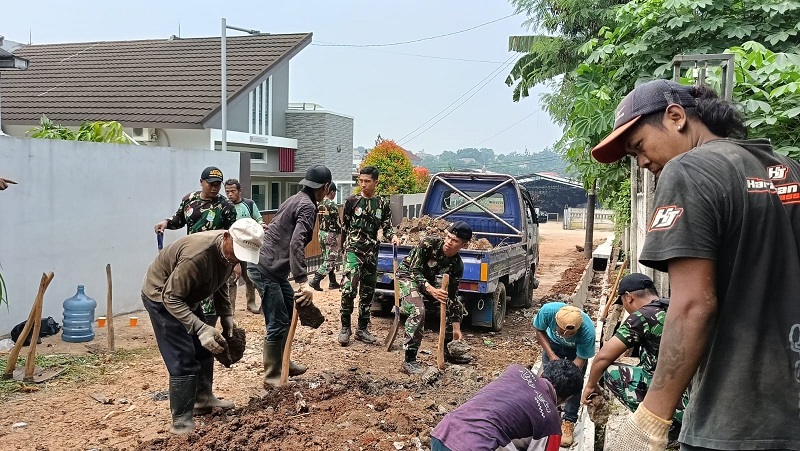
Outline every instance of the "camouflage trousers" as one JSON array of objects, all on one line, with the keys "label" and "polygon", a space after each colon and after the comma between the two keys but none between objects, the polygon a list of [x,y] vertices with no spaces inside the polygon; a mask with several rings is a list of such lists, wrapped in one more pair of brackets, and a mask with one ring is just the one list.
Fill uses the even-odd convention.
[{"label": "camouflage trousers", "polygon": [[364,328],[370,323],[370,305],[373,299],[377,278],[377,253],[362,254],[349,251],[345,255],[343,268],[344,282],[341,289],[342,293],[340,310],[342,327],[351,327],[351,316],[353,311],[356,294],[359,294],[358,314],[359,328]]},{"label": "camouflage trousers", "polygon": [[425,322],[425,310],[423,298],[417,291],[412,290],[408,296],[403,297],[400,301],[400,309],[401,315],[407,316],[404,326],[404,337],[403,350],[417,352],[421,344],[423,336],[423,330]]},{"label": "camouflage trousers", "polygon": [[339,240],[340,234],[336,233],[332,233],[320,230],[318,234],[319,241],[322,251],[322,263],[317,271],[317,274],[324,277],[329,273],[336,270],[336,268],[339,264],[340,256],[340,249]]},{"label": "camouflage trousers", "polygon": [[[652,379],[652,374],[645,371],[640,367],[616,363],[609,366],[602,376],[602,385],[612,392],[614,396],[632,412],[636,410],[641,402],[643,401]],[[682,424],[683,417],[683,413],[688,403],[688,388],[683,394],[682,398],[676,409],[673,419],[674,423]]]}]

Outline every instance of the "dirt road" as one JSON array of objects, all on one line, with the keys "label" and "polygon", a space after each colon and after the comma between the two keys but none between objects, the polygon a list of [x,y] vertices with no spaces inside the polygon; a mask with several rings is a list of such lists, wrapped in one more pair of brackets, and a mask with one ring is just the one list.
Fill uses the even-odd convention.
[{"label": "dirt road", "polygon": [[[414,450],[427,448],[430,429],[447,413],[496,376],[510,363],[532,364],[539,357],[539,350],[530,328],[534,309],[509,310],[503,330],[498,334],[466,328],[465,339],[472,347],[473,363],[465,366],[448,365],[445,371],[427,383],[398,372],[403,359],[399,336],[393,352],[355,342],[344,349],[335,342],[339,328],[338,315],[339,291],[322,293],[314,300],[328,319],[317,331],[298,327],[292,359],[309,366],[309,371],[285,389],[266,391],[261,388],[261,338],[264,330],[263,317],[245,313],[241,288],[236,321],[248,331],[248,345],[243,360],[230,369],[216,365],[215,393],[238,404],[237,410],[196,418],[198,429],[187,437],[173,437],[167,432],[170,419],[168,403],[164,398],[168,376],[156,348],[148,318],[141,311],[137,328],[117,324],[117,347],[135,355],[96,364],[89,380],[52,380],[31,393],[15,393],[0,403],[0,439],[3,449],[38,450],[114,450],[131,449],[154,450],[270,450],[345,449]],[[583,256],[574,247],[583,243],[583,231],[563,231],[559,223],[542,224],[538,298],[549,295],[562,279],[569,281]],[[48,337],[39,348],[41,353],[85,353],[104,349],[106,329],[100,329],[92,344],[66,344],[58,337]],[[436,332],[426,330],[419,357],[424,367],[435,367]],[[385,337],[392,318],[373,318],[371,329],[376,336]],[[300,393],[309,407],[309,413],[297,412],[295,393]],[[97,392],[114,401],[103,405],[89,396]],[[13,423],[25,422],[27,426],[12,429]]]}]

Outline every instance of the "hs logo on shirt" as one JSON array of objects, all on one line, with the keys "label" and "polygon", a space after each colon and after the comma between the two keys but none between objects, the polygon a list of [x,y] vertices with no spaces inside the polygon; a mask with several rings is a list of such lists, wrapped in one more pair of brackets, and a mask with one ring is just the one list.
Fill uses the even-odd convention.
[{"label": "hs logo on shirt", "polygon": [[768,177],[771,180],[781,180],[785,179],[788,172],[788,168],[784,165],[778,165],[772,166],[767,167]]},{"label": "hs logo on shirt", "polygon": [[682,214],[684,209],[676,206],[664,206],[656,209],[653,215],[648,231],[661,230],[665,230],[671,228]]}]

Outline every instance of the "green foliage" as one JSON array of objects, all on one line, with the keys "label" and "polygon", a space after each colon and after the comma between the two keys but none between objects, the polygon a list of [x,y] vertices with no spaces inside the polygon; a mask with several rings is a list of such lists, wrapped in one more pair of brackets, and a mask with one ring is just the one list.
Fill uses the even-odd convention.
[{"label": "green foliage", "polygon": [[[800,127],[800,35],[800,1],[761,0],[750,2],[739,0],[637,0],[626,2],[591,2],[576,0],[511,0],[517,9],[529,13],[531,23],[552,34],[560,31],[562,37],[575,43],[575,58],[569,59],[570,52],[543,52],[531,57],[537,64],[514,68],[509,78],[509,84],[516,82],[513,97],[516,101],[534,84],[547,82],[554,92],[541,98],[553,119],[564,127],[564,135],[555,148],[569,161],[570,169],[577,173],[588,188],[597,179],[599,199],[616,208],[619,218],[630,218],[624,198],[629,197],[629,161],[603,166],[590,158],[590,150],[612,129],[614,108],[624,95],[642,81],[672,76],[672,57],[679,54],[710,54],[728,52],[736,53],[734,99],[743,106],[751,136],[771,138],[777,151],[799,158],[800,151],[797,131]],[[516,39],[517,45],[530,44],[531,52],[541,50],[543,39]],[[719,88],[721,69],[709,69],[708,82]],[[562,77],[552,79],[550,69],[562,70]],[[688,77],[694,75],[694,68],[689,68],[680,75]]]},{"label": "green foliage", "polygon": [[86,122],[82,123],[77,133],[68,128],[61,125],[53,123],[46,115],[42,115],[39,126],[28,131],[28,135],[33,138],[83,141],[126,144],[136,144],[128,135],[124,133],[122,125],[118,122],[114,121],[102,121]]},{"label": "green foliage", "polygon": [[380,176],[376,192],[382,195],[416,193],[417,182],[413,172],[413,167],[404,149],[393,141],[384,139],[379,137],[374,148],[367,152],[361,166],[374,166],[378,168]]}]

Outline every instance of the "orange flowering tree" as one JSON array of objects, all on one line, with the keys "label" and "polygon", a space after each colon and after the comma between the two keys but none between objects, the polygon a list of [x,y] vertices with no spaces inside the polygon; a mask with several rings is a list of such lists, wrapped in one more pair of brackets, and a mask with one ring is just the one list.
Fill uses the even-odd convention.
[{"label": "orange flowering tree", "polygon": [[430,180],[430,172],[427,168],[423,167],[413,167],[413,174],[415,179],[416,187],[416,192],[425,192],[427,188],[428,184]]},{"label": "orange flowering tree", "polygon": [[382,195],[416,193],[417,184],[412,165],[404,149],[389,139],[384,139],[379,136],[373,149],[369,150],[360,166],[376,166],[380,172],[377,193]]}]

